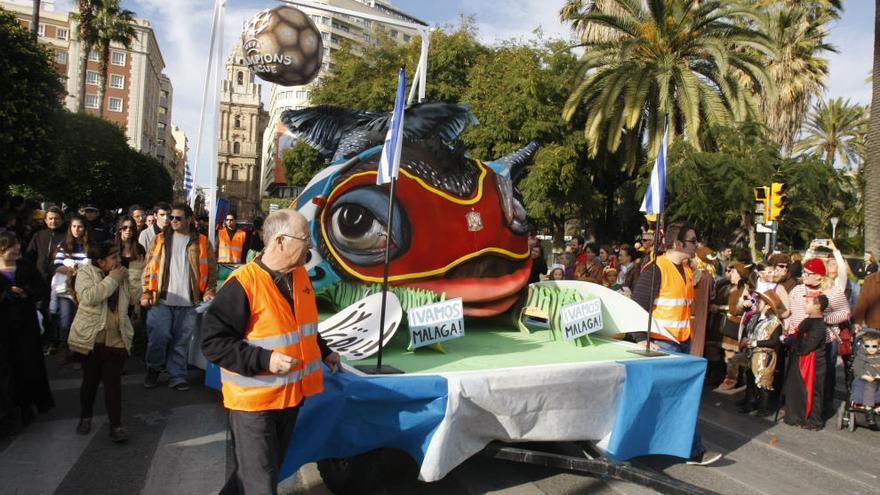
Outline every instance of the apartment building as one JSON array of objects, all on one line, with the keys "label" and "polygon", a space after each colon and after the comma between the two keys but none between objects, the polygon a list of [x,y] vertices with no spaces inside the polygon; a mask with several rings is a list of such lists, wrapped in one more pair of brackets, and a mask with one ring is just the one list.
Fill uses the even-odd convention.
[{"label": "apartment building", "polygon": [[[123,129],[131,147],[159,159],[169,156],[167,139],[159,143],[159,116],[162,111],[166,125],[171,120],[171,83],[163,73],[165,65],[155,34],[148,21],[136,18],[132,25],[137,32],[129,49],[115,43],[111,48],[106,88],[104,92],[102,107],[99,111],[99,85],[101,78],[99,57],[96,52],[90,50],[85,68],[86,83],[84,93],[81,84],[83,46],[78,40],[78,24],[68,12],[56,12],[54,1],[42,0],[37,39],[54,53],[54,64],[66,88],[64,104],[69,111],[78,111],[84,98],[86,112],[117,124]],[[14,13],[24,27],[30,27],[32,13],[32,1],[2,0],[0,6]],[[166,85],[163,94],[163,77]]]},{"label": "apartment building", "polygon": [[[284,110],[305,108],[310,105],[310,94],[315,81],[307,85],[288,87],[270,84],[271,92],[268,119],[269,124],[262,135],[261,177],[260,190],[271,196],[286,197],[295,189],[286,187],[281,162],[281,152],[294,143],[280,121],[280,115]],[[303,7],[297,7],[312,18],[322,37],[324,48],[323,64],[321,74],[325,74],[333,69],[333,54],[341,48],[343,42],[348,41],[356,51],[361,47],[377,43],[380,32],[401,43],[408,43],[419,34],[416,31],[356,17]],[[323,0],[321,3],[350,10],[393,18],[427,26],[426,23],[395,8],[389,0]]]}]

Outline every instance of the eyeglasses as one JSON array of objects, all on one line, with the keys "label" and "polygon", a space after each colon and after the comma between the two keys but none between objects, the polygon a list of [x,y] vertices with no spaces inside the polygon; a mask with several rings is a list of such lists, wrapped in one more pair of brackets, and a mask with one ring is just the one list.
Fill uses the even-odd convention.
[{"label": "eyeglasses", "polygon": [[777,264],[776,267],[779,268],[783,269],[787,269],[788,265],[786,264]]},{"label": "eyeglasses", "polygon": [[880,344],[863,344],[863,346],[864,348],[869,349],[880,348]]},{"label": "eyeglasses", "polygon": [[121,226],[119,230],[124,231],[133,229],[133,226],[129,225],[123,225],[125,226]]},{"label": "eyeglasses", "polygon": [[169,219],[172,221],[184,221],[186,217],[184,216],[177,216],[169,215]]},{"label": "eyeglasses", "polygon": [[296,236],[283,233],[279,235],[286,237],[299,240],[307,243],[311,243],[312,239],[310,235],[302,236]]}]

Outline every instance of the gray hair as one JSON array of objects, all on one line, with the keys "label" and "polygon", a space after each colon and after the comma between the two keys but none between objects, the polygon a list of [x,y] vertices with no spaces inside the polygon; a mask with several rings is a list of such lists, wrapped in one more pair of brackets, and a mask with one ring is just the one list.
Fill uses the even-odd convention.
[{"label": "gray hair", "polygon": [[295,211],[290,209],[279,209],[268,216],[265,220],[262,227],[262,238],[264,245],[268,249],[275,237],[280,234],[292,234],[290,222],[292,215]]}]

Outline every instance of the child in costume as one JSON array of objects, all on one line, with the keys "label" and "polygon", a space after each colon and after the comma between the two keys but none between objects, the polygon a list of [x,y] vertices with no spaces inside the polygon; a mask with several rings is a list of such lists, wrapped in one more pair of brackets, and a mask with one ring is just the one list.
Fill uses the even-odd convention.
[{"label": "child in costume", "polygon": [[862,345],[856,354],[853,366],[854,375],[852,400],[866,408],[866,423],[872,429],[877,429],[876,414],[875,408],[876,404],[875,399],[880,381],[880,332],[870,329],[862,334]]},{"label": "child in costume", "polygon": [[805,309],[807,316],[788,340],[790,358],[785,386],[786,403],[784,420],[787,424],[817,431],[823,427],[822,412],[823,392],[826,369],[825,350],[825,339],[827,328],[822,315],[829,303],[826,295],[812,291],[805,296]]},{"label": "child in costume", "polygon": [[743,345],[748,361],[745,402],[739,410],[743,413],[749,413],[755,411],[756,416],[765,417],[772,414],[770,403],[771,393],[774,389],[773,385],[782,328],[782,323],[777,314],[786,311],[779,298],[772,288],[758,295],[756,312],[748,321]]}]

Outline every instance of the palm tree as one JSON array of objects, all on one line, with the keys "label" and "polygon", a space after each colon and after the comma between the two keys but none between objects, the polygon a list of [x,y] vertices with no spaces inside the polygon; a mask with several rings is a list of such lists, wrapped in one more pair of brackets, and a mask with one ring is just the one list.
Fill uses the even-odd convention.
[{"label": "palm tree", "polygon": [[101,8],[95,14],[95,48],[98,53],[100,62],[100,77],[98,96],[99,112],[102,119],[104,114],[104,95],[106,91],[111,44],[117,43],[128,49],[137,33],[132,25],[134,18],[134,12],[120,8],[119,0],[103,0]]},{"label": "palm tree", "polygon": [[618,33],[613,30],[605,28],[596,24],[585,22],[581,19],[584,15],[595,10],[601,12],[617,15],[624,15],[625,13],[620,8],[616,8],[614,0],[567,0],[560,10],[559,17],[562,23],[571,23],[572,29],[580,40],[585,41],[607,41],[620,38]]},{"label": "palm tree", "polygon": [[[864,169],[865,179],[865,210],[864,214],[865,228],[865,249],[880,254],[880,78],[874,77],[872,84],[872,93],[871,114],[868,132],[868,154]],[[874,45],[873,74],[880,74],[880,0],[875,0],[875,22]]]},{"label": "palm tree", "polygon": [[707,126],[728,124],[757,113],[751,92],[773,91],[772,81],[762,62],[763,58],[774,51],[772,43],[765,35],[752,28],[748,22],[755,15],[753,10],[735,3],[704,0],[607,0],[621,15],[604,10],[597,4],[584,13],[575,15],[572,22],[606,28],[618,35],[616,40],[585,40],[581,44],[586,50],[581,59],[579,80],[565,107],[564,116],[570,120],[581,106],[585,114],[585,132],[591,156],[596,156],[602,146],[613,153],[626,139],[627,161],[632,166],[635,151],[647,140],[649,156],[656,156],[668,117],[670,137],[683,133],[696,148],[700,149],[699,132]]},{"label": "palm tree", "polygon": [[777,90],[774,96],[760,98],[761,114],[773,138],[787,151],[791,150],[795,137],[802,127],[810,103],[823,93],[829,72],[828,60],[820,55],[825,52],[836,52],[833,46],[825,42],[826,24],[837,16],[832,10],[817,10],[813,15],[804,7],[779,6],[768,10],[761,16],[761,28],[773,42],[777,55],[768,60],[767,66]]},{"label": "palm tree", "polygon": [[80,93],[79,112],[85,112],[86,87],[88,60],[89,55],[94,45],[96,37],[96,32],[94,23],[95,17],[95,13],[100,4],[100,0],[78,0],[78,7],[77,12],[72,13],[71,17],[78,22],[78,31],[82,52],[80,76]]},{"label": "palm tree", "polygon": [[819,156],[831,167],[837,159],[850,170],[861,163],[865,155],[865,138],[868,122],[866,106],[851,104],[848,99],[835,98],[828,101],[821,101],[814,106],[803,128],[803,138],[794,145],[794,152],[804,152]]}]

